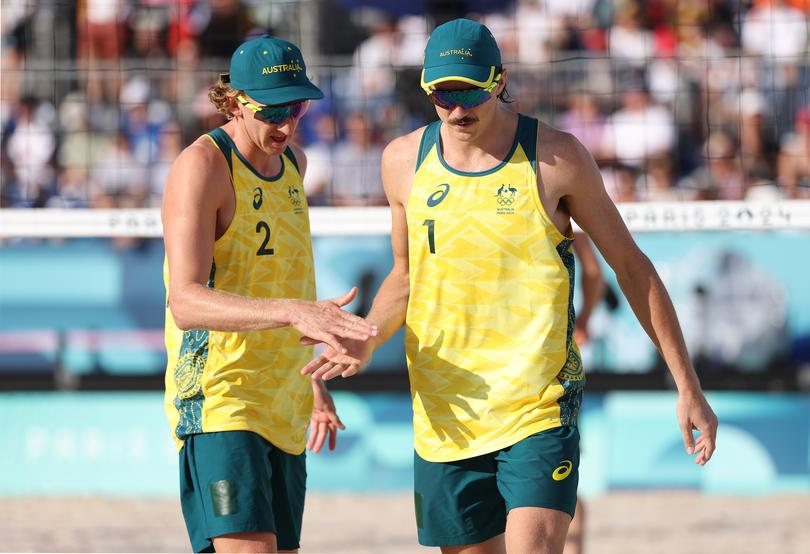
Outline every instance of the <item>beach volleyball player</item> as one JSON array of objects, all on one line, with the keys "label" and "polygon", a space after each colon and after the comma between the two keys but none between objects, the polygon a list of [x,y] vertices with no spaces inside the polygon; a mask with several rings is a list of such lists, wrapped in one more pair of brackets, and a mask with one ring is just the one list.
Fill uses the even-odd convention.
[{"label": "beach volleyball player", "polygon": [[316,302],[308,208],[301,181],[307,165],[302,151],[289,143],[310,101],[324,96],[307,78],[303,57],[295,44],[265,35],[242,44],[231,57],[230,71],[211,89],[209,97],[230,121],[196,140],[177,158],[168,177],[162,214],[167,257],[164,271],[167,289],[166,340],[169,360],[166,375],[165,407],[179,450],[182,509],[194,551],[272,552],[299,548],[306,478],[304,446],[317,452],[326,440],[333,449],[338,428],[343,428],[323,381],[302,376],[299,369],[312,358],[312,348],[301,343],[323,342],[340,352],[346,339],[362,342],[377,332],[370,323],[339,308],[353,299],[356,289],[334,300]]},{"label": "beach volleyball player", "polygon": [[[326,379],[355,374],[368,360],[373,349],[404,324],[414,416],[416,517],[420,542],[448,553],[561,552],[576,501],[579,455],[577,420],[585,379],[574,332],[572,218],[590,236],[614,272],[640,323],[659,349],[678,387],[677,414],[686,449],[701,466],[714,452],[717,420],[704,396],[690,361],[672,303],[652,263],[637,247],[604,188],[596,163],[575,137],[505,108],[502,102],[508,80],[495,39],[484,25],[460,18],[435,28],[425,50],[422,85],[440,120],[389,143],[382,157],[382,181],[391,206],[394,266],[377,295],[367,320],[378,325],[381,333],[370,341],[350,341],[346,355],[330,348],[305,367],[302,372]],[[701,433],[695,442],[693,428]]]}]

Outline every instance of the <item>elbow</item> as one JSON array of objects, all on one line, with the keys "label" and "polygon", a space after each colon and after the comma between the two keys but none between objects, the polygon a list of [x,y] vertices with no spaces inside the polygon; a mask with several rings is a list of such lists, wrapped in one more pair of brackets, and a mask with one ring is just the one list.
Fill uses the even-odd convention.
[{"label": "elbow", "polygon": [[191,316],[191,312],[188,308],[186,303],[181,298],[177,297],[181,295],[171,294],[169,296],[169,309],[171,313],[172,319],[176,327],[183,331],[187,331],[197,327],[196,323]]},{"label": "elbow", "polygon": [[635,252],[631,252],[616,263],[613,268],[619,282],[633,282],[639,280],[645,281],[657,273],[650,259],[640,250],[636,250]]}]

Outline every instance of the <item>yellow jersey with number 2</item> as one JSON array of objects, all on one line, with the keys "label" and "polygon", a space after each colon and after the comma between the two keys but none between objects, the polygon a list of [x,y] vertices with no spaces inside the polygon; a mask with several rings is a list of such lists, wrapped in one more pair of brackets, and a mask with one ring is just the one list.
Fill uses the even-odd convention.
[{"label": "yellow jersey with number 2", "polygon": [[415,450],[427,461],[444,462],[469,458],[505,448],[537,432],[564,425],[575,425],[585,380],[579,352],[572,337],[574,318],[573,300],[574,262],[571,246],[573,238],[562,235],[547,215],[539,198],[536,160],[538,121],[521,115],[512,149],[501,164],[486,172],[471,173],[455,170],[446,163],[441,153],[440,120],[426,126],[420,145],[417,166],[407,206],[410,276],[410,294],[406,319],[406,347],[414,414]]},{"label": "yellow jersey with number 2", "polygon": [[[240,430],[255,432],[285,452],[297,455],[304,451],[306,429],[312,406],[311,380],[299,371],[312,358],[312,347],[301,347],[298,341],[300,334],[290,327],[254,332],[225,332],[205,330],[181,331],[175,324],[167,302],[165,332],[168,362],[165,380],[165,409],[179,449],[187,436],[198,433]],[[243,157],[227,134],[220,127],[207,135],[221,150],[230,167],[236,203],[233,219],[227,231],[216,241],[208,287],[247,297],[315,299],[315,279],[307,204],[294,154],[288,147],[282,156],[282,170],[272,178],[261,176]],[[169,296],[168,265],[164,263],[164,279]]]}]

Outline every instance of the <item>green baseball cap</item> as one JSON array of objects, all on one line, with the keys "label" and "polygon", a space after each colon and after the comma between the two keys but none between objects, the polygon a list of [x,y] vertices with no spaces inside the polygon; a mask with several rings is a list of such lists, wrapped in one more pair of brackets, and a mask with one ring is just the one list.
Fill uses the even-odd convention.
[{"label": "green baseball cap", "polygon": [[456,19],[435,28],[428,41],[425,52],[421,82],[421,87],[427,91],[435,84],[451,80],[457,80],[485,88],[492,86],[497,75],[497,69],[501,64],[500,50],[490,30],[483,24],[467,19]]},{"label": "green baseball cap", "polygon": [[230,69],[230,82],[233,87],[246,93],[258,102],[268,105],[279,105],[309,99],[320,99],[324,96],[321,90],[309,81],[303,57],[298,47],[288,41],[266,35],[246,41],[238,47],[231,58]]}]

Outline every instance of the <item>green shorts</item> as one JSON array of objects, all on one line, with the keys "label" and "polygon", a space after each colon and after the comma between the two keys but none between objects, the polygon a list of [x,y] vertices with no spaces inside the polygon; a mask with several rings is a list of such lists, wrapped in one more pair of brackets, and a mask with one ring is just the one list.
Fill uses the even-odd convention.
[{"label": "green shorts", "polygon": [[293,455],[283,452],[257,434],[246,431],[229,431],[197,434],[187,437],[179,456],[181,505],[192,547],[195,552],[214,552],[211,538],[226,534],[244,532],[272,532],[276,534],[279,549],[290,550],[299,548],[306,484],[305,454]]},{"label": "green shorts", "polygon": [[565,512],[573,517],[576,504],[579,458],[579,433],[577,427],[565,426],[537,433],[509,447],[487,454],[468,459],[450,462],[428,462],[415,453],[414,478],[416,515],[419,543],[425,546],[455,546],[479,543],[505,532],[507,512],[516,507],[544,507]]}]

